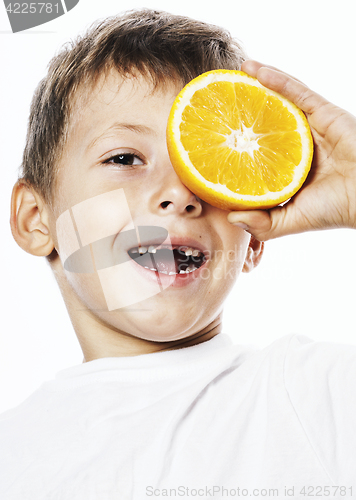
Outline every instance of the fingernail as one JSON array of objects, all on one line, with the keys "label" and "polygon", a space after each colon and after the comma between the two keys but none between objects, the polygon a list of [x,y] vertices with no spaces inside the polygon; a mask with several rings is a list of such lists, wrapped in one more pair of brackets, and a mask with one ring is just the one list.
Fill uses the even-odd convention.
[{"label": "fingernail", "polygon": [[240,222],[232,222],[232,224],[241,228],[245,230],[249,230],[249,226],[247,224]]}]

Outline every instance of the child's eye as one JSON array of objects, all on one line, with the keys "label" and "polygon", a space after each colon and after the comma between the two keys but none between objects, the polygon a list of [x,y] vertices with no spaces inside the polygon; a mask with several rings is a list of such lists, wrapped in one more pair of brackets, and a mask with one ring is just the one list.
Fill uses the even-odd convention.
[{"label": "child's eye", "polygon": [[142,165],[144,164],[143,160],[136,155],[132,153],[121,153],[116,155],[115,155],[103,161],[105,162],[102,163],[109,164],[120,165],[127,166]]}]

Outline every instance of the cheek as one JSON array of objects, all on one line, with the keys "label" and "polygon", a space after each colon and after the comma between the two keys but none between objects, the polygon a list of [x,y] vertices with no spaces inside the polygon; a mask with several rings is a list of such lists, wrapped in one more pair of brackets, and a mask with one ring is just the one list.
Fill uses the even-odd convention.
[{"label": "cheek", "polygon": [[[98,308],[107,310],[109,306],[104,287],[107,283],[102,283],[104,274],[117,267],[127,256],[123,248],[124,244],[117,250],[113,243],[120,233],[131,235],[134,227],[131,215],[123,189],[117,189],[87,199],[71,207],[60,214],[56,221],[56,227],[57,251],[68,281],[73,289],[84,303],[91,308]],[[109,295],[117,295],[117,286],[114,292],[110,291]]]},{"label": "cheek", "polygon": [[108,311],[107,301],[104,295],[101,283],[97,273],[90,273],[82,274],[65,272],[67,280],[70,285],[83,304],[85,304],[86,308],[91,311],[104,312]]},{"label": "cheek", "polygon": [[214,272],[214,278],[221,286],[230,288],[236,280],[243,267],[250,239],[250,235],[240,228],[232,227],[226,227],[225,231],[221,231],[220,235],[223,247],[222,252],[216,252],[216,264]]},{"label": "cheek", "polygon": [[230,243],[226,252],[226,258],[228,262],[232,263],[240,270],[244,263],[246,255],[250,240],[250,235],[242,229],[238,228],[233,228],[235,229],[233,238],[231,238]]}]

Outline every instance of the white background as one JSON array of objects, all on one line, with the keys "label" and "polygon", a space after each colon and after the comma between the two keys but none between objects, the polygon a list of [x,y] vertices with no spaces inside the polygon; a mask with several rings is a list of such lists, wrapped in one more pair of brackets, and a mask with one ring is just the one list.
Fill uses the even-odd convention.
[{"label": "white background", "polygon": [[[117,0],[80,0],[79,4],[67,14],[51,22],[28,31],[12,35],[3,2],[0,6],[1,102],[1,184],[1,241],[2,263],[1,281],[0,408],[0,412],[21,402],[45,380],[52,378],[57,371],[82,362],[83,357],[54,278],[44,258],[37,258],[27,254],[15,244],[9,228],[9,210],[11,190],[16,179],[24,145],[29,105],[35,86],[44,75],[48,61],[61,44],[73,37],[96,19],[115,14],[127,8],[146,7],[166,10],[223,26],[242,42],[250,57],[277,66],[294,75],[330,100],[356,114],[355,86],[356,10],[354,0],[299,0],[295,2],[272,0],[202,2],[189,0],[142,1],[121,2]],[[299,332],[314,339],[356,344],[355,313],[356,235],[354,231],[344,229],[290,236],[266,243],[264,258],[258,268],[248,275],[242,275],[225,305],[224,330],[235,342],[256,344],[262,347],[285,334]]]}]

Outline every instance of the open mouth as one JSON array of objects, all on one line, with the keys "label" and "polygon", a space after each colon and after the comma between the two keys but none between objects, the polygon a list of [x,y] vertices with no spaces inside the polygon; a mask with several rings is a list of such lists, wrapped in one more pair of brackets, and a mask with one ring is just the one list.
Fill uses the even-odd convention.
[{"label": "open mouth", "polygon": [[144,246],[134,247],[128,250],[129,255],[136,263],[145,268],[150,270],[169,275],[178,274],[187,274],[193,272],[201,267],[206,262],[206,258],[203,252],[196,248],[185,246],[162,246],[158,247],[154,245],[150,245],[148,246]]}]

